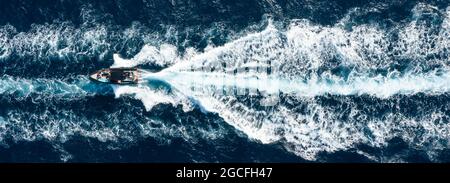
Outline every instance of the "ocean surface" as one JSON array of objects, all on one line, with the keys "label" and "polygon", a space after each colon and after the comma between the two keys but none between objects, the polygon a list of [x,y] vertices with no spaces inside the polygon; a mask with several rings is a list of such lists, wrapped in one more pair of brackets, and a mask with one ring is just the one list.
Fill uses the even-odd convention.
[{"label": "ocean surface", "polygon": [[[450,162],[450,0],[316,0],[39,0],[0,0],[0,162],[377,162]],[[141,84],[126,86],[102,84],[89,80],[89,73],[110,67],[138,67],[144,71]]]}]

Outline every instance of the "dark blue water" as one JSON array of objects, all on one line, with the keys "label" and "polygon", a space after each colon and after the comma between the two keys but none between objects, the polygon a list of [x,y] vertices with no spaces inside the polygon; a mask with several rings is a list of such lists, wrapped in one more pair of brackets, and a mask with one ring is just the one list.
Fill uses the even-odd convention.
[{"label": "dark blue water", "polygon": [[[199,0],[132,0],[98,1],[86,0],[62,1],[0,0],[0,17],[0,162],[450,162],[450,91],[445,83],[450,65],[450,2],[442,0],[430,1],[354,1],[228,0],[215,1]],[[118,95],[119,88],[91,82],[86,75],[114,64],[113,53],[125,58],[143,58],[137,66],[155,73],[182,62],[194,62],[199,60],[226,65],[260,59],[277,65],[277,77],[294,81],[305,81],[311,94],[290,94],[284,90],[277,95],[279,101],[273,106],[262,105],[263,96],[250,94],[225,96],[212,94],[203,99],[188,95],[176,95],[164,88],[166,84],[148,82],[151,91],[134,90],[128,95]],[[207,103],[218,100],[220,104],[210,111]],[[317,88],[309,80],[327,84]],[[345,90],[340,86],[351,86]]]}]

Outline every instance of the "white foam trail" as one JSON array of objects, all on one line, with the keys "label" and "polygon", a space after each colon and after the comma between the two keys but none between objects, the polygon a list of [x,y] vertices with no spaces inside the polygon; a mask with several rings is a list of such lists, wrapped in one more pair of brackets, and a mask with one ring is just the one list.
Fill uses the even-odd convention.
[{"label": "white foam trail", "polygon": [[167,81],[179,90],[185,93],[190,93],[190,95],[209,95],[212,93],[204,93],[212,88],[216,95],[220,93],[224,94],[228,93],[235,94],[248,95],[248,93],[239,93],[241,89],[245,89],[252,93],[263,92],[269,94],[274,94],[285,93],[305,97],[311,97],[320,96],[325,94],[342,95],[362,95],[366,94],[375,96],[381,98],[387,98],[397,94],[410,95],[423,92],[432,95],[444,94],[450,91],[450,72],[418,74],[406,74],[400,77],[387,77],[379,75],[375,77],[361,76],[347,81],[341,78],[330,75],[326,75],[320,78],[314,78],[304,81],[294,81],[272,76],[258,77],[252,74],[246,75],[231,75],[219,73],[189,72],[167,72],[163,71],[155,74],[150,74],[144,77],[153,77]]},{"label": "white foam trail", "polygon": [[175,91],[169,92],[161,90],[156,90],[144,85],[138,86],[113,86],[114,91],[116,98],[120,97],[124,95],[130,95],[137,99],[142,101],[147,111],[151,110],[155,105],[160,104],[170,104],[174,106],[181,104],[184,111],[188,111],[192,109],[193,105],[187,97],[182,94]]},{"label": "white foam trail", "polygon": [[[372,116],[366,110],[345,97],[342,106],[344,112],[319,104],[314,97],[327,95],[326,94],[347,96],[360,95],[370,98],[375,97],[393,101],[398,97],[418,94],[435,95],[447,94],[450,90],[450,70],[447,65],[450,36],[450,7],[443,13],[436,7],[420,4],[413,10],[412,22],[408,24],[400,24],[388,31],[370,24],[355,26],[348,30],[343,22],[331,27],[325,27],[313,24],[306,20],[295,20],[283,31],[270,24],[264,31],[252,33],[218,47],[209,47],[204,53],[190,52],[182,59],[179,55],[173,60],[164,64],[172,66],[160,72],[147,75],[150,79],[158,79],[166,81],[184,95],[194,97],[208,111],[216,112],[228,123],[255,140],[264,143],[281,143],[287,149],[304,158],[314,160],[319,152],[330,152],[347,149],[361,143],[376,147],[386,146],[388,141],[395,137],[399,137],[413,147],[428,149],[429,152],[450,147],[447,140],[450,129],[446,113],[437,108],[428,113],[412,117],[390,110],[380,117]],[[432,27],[425,26],[428,20],[420,17],[430,15],[438,17],[444,15],[442,24],[437,24]],[[273,100],[273,96],[259,97],[260,93],[275,94],[279,92],[284,96],[284,103]],[[151,50],[144,54],[148,58],[158,58],[160,53]],[[336,74],[333,70],[340,67],[349,69],[347,74]],[[260,72],[267,67],[271,67],[271,73]],[[239,93],[240,89],[249,89],[249,92]],[[396,65],[406,66],[404,70],[398,69]],[[266,107],[251,107],[258,104]],[[386,161],[381,158],[376,161]],[[159,61],[165,59],[153,59]]]},{"label": "white foam trail", "polygon": [[[413,144],[422,143],[430,138],[444,138],[450,131],[450,125],[442,121],[442,112],[436,111],[430,119],[441,121],[437,124],[424,115],[418,119],[402,117],[401,114],[389,113],[383,121],[367,120],[356,107],[356,104],[350,104],[352,113],[347,121],[338,121],[339,115],[315,103],[314,97],[326,94],[341,95],[370,95],[386,99],[398,95],[411,95],[424,92],[428,95],[438,95],[450,92],[450,72],[418,74],[406,74],[400,78],[395,76],[389,77],[380,76],[374,77],[361,77],[351,81],[345,81],[340,78],[325,77],[320,80],[312,80],[304,82],[281,80],[269,76],[258,78],[251,74],[247,75],[243,74],[234,76],[218,73],[186,72],[163,72],[147,74],[148,78],[163,79],[185,94],[193,97],[200,102],[201,106],[208,111],[217,113],[227,122],[253,139],[262,143],[268,143],[283,142],[289,150],[304,158],[314,160],[318,152],[324,151],[331,152],[348,148],[359,143],[369,144],[376,147],[385,146],[389,139],[400,136],[408,142]],[[252,96],[251,88],[256,91],[252,94],[258,97],[256,90],[277,96],[277,92],[282,92],[293,97],[297,97],[308,105],[306,114],[300,114],[276,100],[268,105],[264,103],[267,97],[260,99],[252,99],[253,103],[268,107],[269,110],[255,109],[242,103],[237,99],[240,89],[250,89],[249,93],[242,92],[241,96]],[[418,128],[426,128],[426,132],[419,143],[415,138],[416,134],[408,132]],[[434,148],[446,148],[438,141],[432,141]],[[373,159],[377,161],[387,161],[385,160]]]}]

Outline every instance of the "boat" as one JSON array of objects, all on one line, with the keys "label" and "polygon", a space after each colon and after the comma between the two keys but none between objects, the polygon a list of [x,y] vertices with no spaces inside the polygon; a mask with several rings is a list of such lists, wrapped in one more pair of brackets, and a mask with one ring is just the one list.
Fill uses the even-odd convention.
[{"label": "boat", "polygon": [[90,75],[90,79],[91,79],[98,82],[112,84],[119,84],[123,85],[138,84],[139,80],[140,72],[140,70],[136,68],[109,68],[105,69],[102,69]]}]

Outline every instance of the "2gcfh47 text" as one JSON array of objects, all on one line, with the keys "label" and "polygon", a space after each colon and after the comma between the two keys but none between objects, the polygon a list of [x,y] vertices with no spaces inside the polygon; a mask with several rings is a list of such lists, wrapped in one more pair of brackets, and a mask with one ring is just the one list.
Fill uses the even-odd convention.
[{"label": "2gcfh47 text", "polygon": [[203,178],[203,180],[207,180],[211,176],[217,176],[221,178],[268,178],[271,176],[273,168],[220,168],[219,172],[212,171],[207,169],[188,169],[190,168],[183,167],[183,169],[178,169],[176,175],[177,178]]}]

